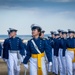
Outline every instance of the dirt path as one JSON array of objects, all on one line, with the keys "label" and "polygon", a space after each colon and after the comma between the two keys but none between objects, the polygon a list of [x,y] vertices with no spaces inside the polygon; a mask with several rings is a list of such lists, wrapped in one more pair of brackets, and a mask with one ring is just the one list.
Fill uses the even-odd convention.
[{"label": "dirt path", "polygon": [[[7,75],[7,67],[6,63],[2,60],[0,58],[0,75]],[[21,66],[21,71],[20,75],[24,75],[24,68],[22,64]],[[28,71],[27,74],[28,75],[29,75]],[[51,75],[53,74],[49,74],[47,75]]]}]

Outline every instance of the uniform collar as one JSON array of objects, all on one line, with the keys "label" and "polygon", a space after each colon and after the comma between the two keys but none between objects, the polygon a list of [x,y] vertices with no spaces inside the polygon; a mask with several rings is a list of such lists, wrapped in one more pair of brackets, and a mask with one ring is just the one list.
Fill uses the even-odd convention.
[{"label": "uniform collar", "polygon": [[35,38],[33,36],[33,40],[39,40],[40,38],[41,37]]},{"label": "uniform collar", "polygon": [[15,39],[16,37],[13,38],[12,36],[10,39]]}]

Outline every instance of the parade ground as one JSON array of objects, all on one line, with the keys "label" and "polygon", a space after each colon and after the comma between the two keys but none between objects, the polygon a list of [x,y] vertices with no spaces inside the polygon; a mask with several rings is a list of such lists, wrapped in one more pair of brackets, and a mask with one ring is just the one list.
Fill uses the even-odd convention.
[{"label": "parade ground", "polygon": [[[8,75],[7,70],[7,66],[5,62],[1,59],[0,60],[0,75]],[[24,75],[24,68],[22,63],[21,67],[21,71],[20,75]],[[27,75],[30,75],[28,73],[27,71]]]},{"label": "parade ground", "polygon": [[[1,59],[0,60],[0,75],[8,75],[7,70],[7,66],[5,62]],[[21,71],[20,75],[24,75],[24,67],[22,63],[21,67]],[[54,75],[50,73],[49,73],[48,75]],[[29,75],[29,72],[27,72],[27,75]]]}]

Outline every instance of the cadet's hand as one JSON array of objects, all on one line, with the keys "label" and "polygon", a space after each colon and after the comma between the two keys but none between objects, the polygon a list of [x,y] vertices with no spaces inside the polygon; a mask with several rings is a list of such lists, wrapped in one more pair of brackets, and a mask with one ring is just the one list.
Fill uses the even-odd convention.
[{"label": "cadet's hand", "polygon": [[49,62],[49,65],[52,66],[52,62]]},{"label": "cadet's hand", "polygon": [[28,68],[28,64],[24,64],[24,66],[27,70]]},{"label": "cadet's hand", "polygon": [[26,56],[23,56],[23,61],[25,57]]},{"label": "cadet's hand", "polygon": [[52,62],[49,62],[48,67],[48,72],[51,72],[52,64]]}]

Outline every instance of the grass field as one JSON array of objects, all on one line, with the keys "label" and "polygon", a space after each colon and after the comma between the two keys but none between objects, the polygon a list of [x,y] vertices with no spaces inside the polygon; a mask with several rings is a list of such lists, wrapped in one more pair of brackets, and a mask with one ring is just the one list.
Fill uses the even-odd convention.
[{"label": "grass field", "polygon": [[[7,67],[6,63],[2,60],[0,58],[0,75],[8,75],[7,72]],[[20,75],[24,75],[24,68],[22,64],[21,66],[21,71]],[[29,75],[29,72],[27,72],[27,75]],[[48,75],[52,75],[50,72]]]}]

